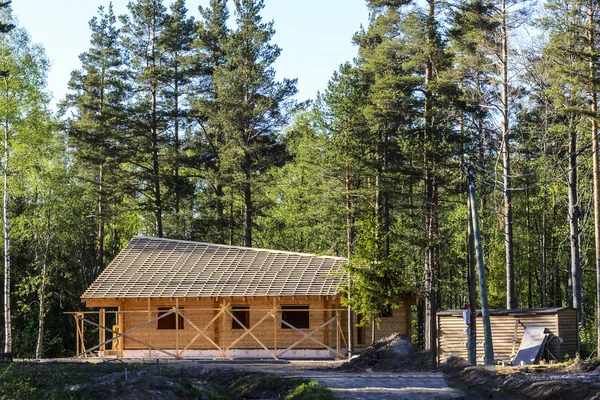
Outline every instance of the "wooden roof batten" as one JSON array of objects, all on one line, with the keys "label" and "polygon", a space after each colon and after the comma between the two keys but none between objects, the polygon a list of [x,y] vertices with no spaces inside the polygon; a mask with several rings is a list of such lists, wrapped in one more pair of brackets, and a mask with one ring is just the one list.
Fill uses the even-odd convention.
[{"label": "wooden roof batten", "polygon": [[198,298],[239,297],[324,296],[334,296],[340,293],[339,286],[346,280],[346,273],[342,266],[348,263],[345,258],[232,246],[159,238],[135,237],[130,242],[105,269],[80,298],[85,299],[148,298],[179,298],[194,297]]}]

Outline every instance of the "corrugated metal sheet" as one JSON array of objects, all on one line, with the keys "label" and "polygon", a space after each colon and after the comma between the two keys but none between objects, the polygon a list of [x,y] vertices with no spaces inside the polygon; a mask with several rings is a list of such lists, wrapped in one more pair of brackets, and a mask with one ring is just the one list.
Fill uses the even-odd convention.
[{"label": "corrugated metal sheet", "polygon": [[331,257],[319,257],[314,255],[175,240],[140,237],[135,237],[117,256],[82,296],[83,299],[100,298],[212,297],[301,296],[329,296],[339,293],[339,285],[346,279],[345,271],[340,267],[347,262],[345,258]]}]

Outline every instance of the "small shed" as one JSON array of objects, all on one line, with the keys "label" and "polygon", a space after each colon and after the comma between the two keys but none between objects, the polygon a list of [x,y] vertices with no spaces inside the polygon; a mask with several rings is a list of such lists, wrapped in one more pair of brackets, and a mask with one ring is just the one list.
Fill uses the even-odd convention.
[{"label": "small shed", "polygon": [[[490,310],[490,317],[494,352],[494,356],[497,361],[510,360],[514,358],[519,348],[524,331],[527,326],[547,328],[553,335],[553,339],[548,342],[547,348],[553,357],[560,361],[567,355],[574,357],[579,348],[579,341],[577,323],[577,313],[576,309],[568,307],[552,308],[518,309],[507,310],[503,309]],[[463,317],[464,310],[450,310],[437,313],[438,339],[438,363],[443,363],[451,356],[467,359],[467,338],[466,327]],[[477,310],[476,322],[477,344],[477,364],[483,364],[484,358],[483,326],[481,315],[481,310]]]},{"label": "small shed", "polygon": [[[94,354],[104,357],[155,358],[159,357],[228,359],[237,358],[326,358],[343,357],[347,352],[347,310],[340,305],[340,286],[347,278],[343,265],[348,262],[344,258],[165,239],[136,237],[125,247],[81,297],[87,306],[97,310],[72,313],[77,323],[77,350],[79,357]],[[417,298],[408,295],[400,308],[392,310],[382,321],[376,334],[376,340],[394,331],[410,336],[411,306]],[[90,326],[98,336],[97,345],[90,346]],[[360,349],[359,329],[355,328],[355,346]]]}]

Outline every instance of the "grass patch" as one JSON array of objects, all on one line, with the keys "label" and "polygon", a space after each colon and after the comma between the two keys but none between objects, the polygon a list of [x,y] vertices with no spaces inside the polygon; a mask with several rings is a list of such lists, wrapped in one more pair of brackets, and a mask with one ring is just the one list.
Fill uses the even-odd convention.
[{"label": "grass patch", "polygon": [[284,400],[334,400],[334,396],[330,390],[316,382],[311,381],[311,382],[301,384],[295,388],[293,392],[285,397]]},{"label": "grass patch", "polygon": [[284,396],[294,391],[294,389],[303,384],[308,383],[306,379],[290,378],[283,378],[276,375],[261,373],[253,373],[249,374],[245,374],[234,379],[227,388],[233,398],[284,398]]}]

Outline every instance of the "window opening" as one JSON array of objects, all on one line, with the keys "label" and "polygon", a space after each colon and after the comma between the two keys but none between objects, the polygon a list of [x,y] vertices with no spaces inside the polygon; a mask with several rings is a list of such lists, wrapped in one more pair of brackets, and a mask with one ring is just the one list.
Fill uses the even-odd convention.
[{"label": "window opening", "polygon": [[[157,330],[167,330],[184,329],[184,320],[181,315],[177,314],[177,321],[175,312],[157,320]],[[159,317],[165,314],[174,307],[158,307],[158,315]],[[184,307],[179,307],[180,311]]]},{"label": "window opening", "polygon": [[[287,323],[298,329],[308,329],[310,325],[309,320],[309,306],[297,305],[282,305],[282,320]],[[281,329],[291,329],[290,327],[282,322]]]},{"label": "window opening", "polygon": [[242,325],[239,324],[236,320],[232,318],[232,329],[236,330],[237,329],[244,329],[244,327],[249,328],[250,318],[249,307],[245,306],[232,306],[232,315],[240,321]]}]

